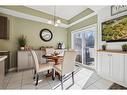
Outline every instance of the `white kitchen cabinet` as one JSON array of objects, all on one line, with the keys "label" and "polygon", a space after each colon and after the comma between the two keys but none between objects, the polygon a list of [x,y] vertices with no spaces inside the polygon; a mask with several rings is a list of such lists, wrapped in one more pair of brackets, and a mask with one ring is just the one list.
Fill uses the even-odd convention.
[{"label": "white kitchen cabinet", "polygon": [[111,71],[111,75],[112,79],[116,81],[117,82],[123,82],[124,80],[124,55],[119,53],[120,54],[116,53],[112,53],[111,56],[111,61],[112,59],[111,64],[111,68],[110,66]]},{"label": "white kitchen cabinet", "polygon": [[121,51],[122,52],[107,51],[108,52],[104,51],[99,51],[98,54],[98,70],[97,70],[99,75],[106,79],[108,79],[119,84],[127,87],[127,53],[125,53]]},{"label": "white kitchen cabinet", "polygon": [[[18,58],[17,63],[18,61],[18,70],[30,69],[34,67],[34,63],[33,58],[30,52],[31,51],[18,51],[17,58],[18,56],[17,60]],[[45,51],[39,50],[35,50],[36,53],[38,58],[39,63],[46,63],[46,59],[41,56],[45,55]]]},{"label": "white kitchen cabinet", "polygon": [[18,70],[28,69],[33,68],[33,60],[30,52],[28,51],[18,51]]},{"label": "white kitchen cabinet", "polygon": [[100,53],[99,54],[99,74],[105,77],[109,77],[110,75],[110,65],[111,61],[110,63],[111,59],[108,53],[104,53],[102,52]]},{"label": "white kitchen cabinet", "polygon": [[3,89],[5,86],[4,79],[5,81],[4,77],[5,79],[5,67],[4,69],[5,65],[5,58],[6,60],[7,56],[0,56],[0,89]]},{"label": "white kitchen cabinet", "polygon": [[33,58],[30,52],[28,52],[28,68],[33,68],[34,67],[34,63]]},{"label": "white kitchen cabinet", "polygon": [[125,65],[125,69],[124,72],[125,70],[124,77],[125,75],[124,82],[127,86],[127,55],[125,55],[125,63],[124,67]]},{"label": "white kitchen cabinet", "polygon": [[3,85],[4,77],[5,76],[4,73],[4,68],[5,64],[4,61],[0,61],[0,89],[3,89]]}]

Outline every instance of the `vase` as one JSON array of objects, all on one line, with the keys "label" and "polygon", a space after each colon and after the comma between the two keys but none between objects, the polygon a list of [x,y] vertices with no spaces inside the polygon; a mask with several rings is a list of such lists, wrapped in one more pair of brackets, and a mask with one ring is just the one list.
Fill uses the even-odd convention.
[{"label": "vase", "polygon": [[24,50],[26,48],[24,47],[20,47],[20,50]]},{"label": "vase", "polygon": [[106,50],[106,47],[104,46],[102,46],[102,50]]},{"label": "vase", "polygon": [[126,48],[122,48],[122,51],[126,52],[127,50]]}]

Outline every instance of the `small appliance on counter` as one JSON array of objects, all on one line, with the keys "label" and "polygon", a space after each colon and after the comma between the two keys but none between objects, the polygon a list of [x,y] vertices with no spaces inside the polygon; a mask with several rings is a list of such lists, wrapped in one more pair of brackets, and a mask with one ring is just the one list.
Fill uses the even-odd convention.
[{"label": "small appliance on counter", "polygon": [[57,43],[57,49],[64,49],[65,47],[64,43],[59,43],[61,42]]}]

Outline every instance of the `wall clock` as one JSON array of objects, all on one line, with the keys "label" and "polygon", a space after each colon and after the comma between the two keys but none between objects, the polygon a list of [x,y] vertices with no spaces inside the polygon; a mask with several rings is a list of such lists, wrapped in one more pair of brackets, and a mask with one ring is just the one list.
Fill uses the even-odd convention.
[{"label": "wall clock", "polygon": [[40,37],[43,41],[48,42],[48,41],[52,40],[53,36],[52,32],[48,29],[42,29],[40,32]]}]

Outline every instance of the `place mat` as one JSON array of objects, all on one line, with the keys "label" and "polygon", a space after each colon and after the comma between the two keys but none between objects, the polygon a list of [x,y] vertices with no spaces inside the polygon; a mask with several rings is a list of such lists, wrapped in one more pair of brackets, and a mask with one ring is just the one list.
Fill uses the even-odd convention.
[{"label": "place mat", "polygon": [[114,83],[109,87],[109,89],[114,90],[127,90],[127,88],[118,84]]}]

